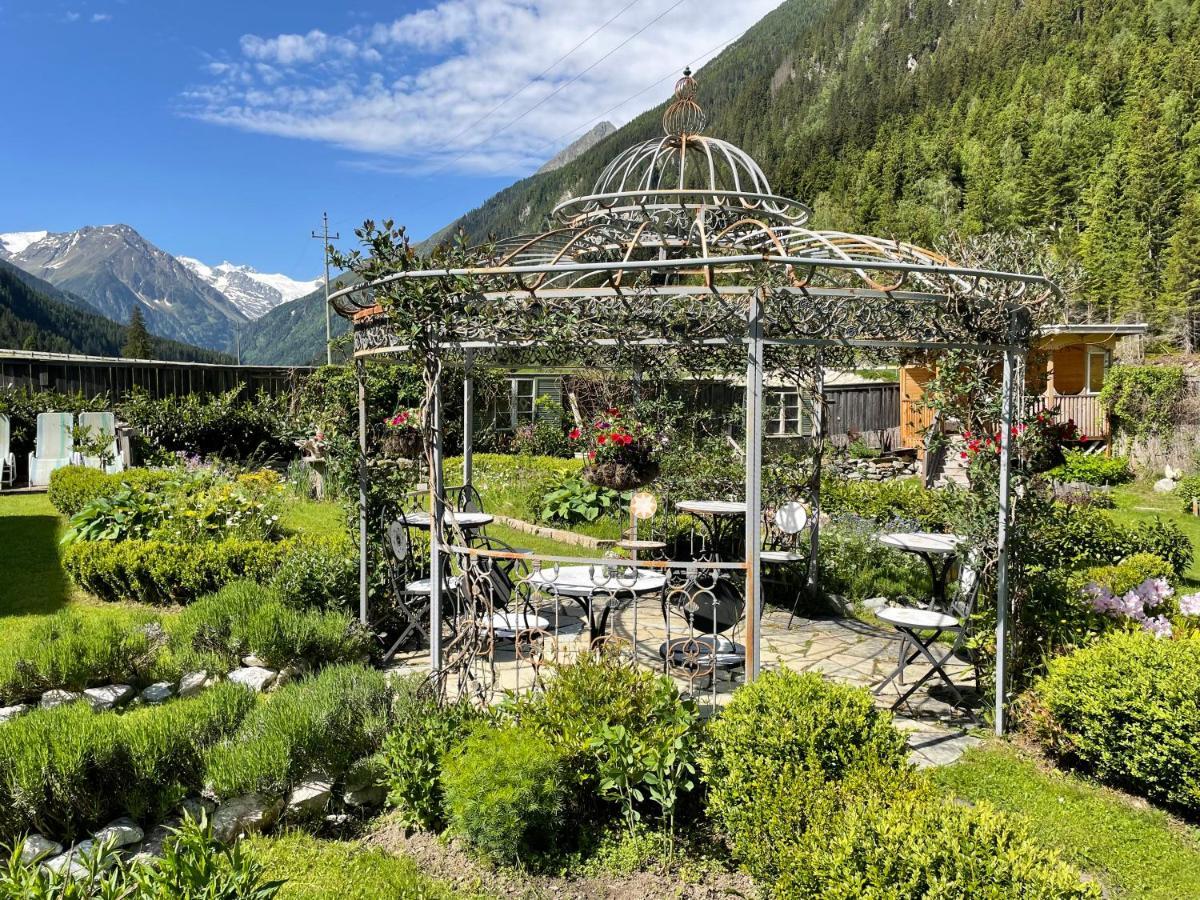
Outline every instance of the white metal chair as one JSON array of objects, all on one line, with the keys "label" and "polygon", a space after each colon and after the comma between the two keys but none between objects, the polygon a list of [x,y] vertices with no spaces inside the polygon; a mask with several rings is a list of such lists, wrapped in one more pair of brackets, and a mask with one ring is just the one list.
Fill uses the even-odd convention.
[{"label": "white metal chair", "polygon": [[[768,520],[766,546],[760,553],[760,562],[774,569],[807,565],[809,557],[807,549],[801,546],[800,537],[808,526],[810,517],[808,508],[801,501],[793,500],[781,505]],[[802,585],[796,592],[788,622],[789,630],[795,617],[803,590]],[[776,583],[784,583],[783,579],[775,578]]]},{"label": "white metal chair", "polygon": [[2,490],[5,484],[12,485],[15,478],[15,456],[11,451],[10,441],[11,437],[11,429],[10,420],[7,415],[0,414],[0,490]]},{"label": "white metal chair", "polygon": [[49,484],[50,475],[54,470],[70,465],[73,452],[73,442],[72,433],[74,418],[71,413],[40,413],[37,419],[35,452],[29,455],[29,485],[34,486],[44,486]]},{"label": "white metal chair", "polygon": [[[946,609],[887,606],[876,611],[876,616],[900,632],[899,666],[872,691],[878,695],[891,684],[904,685],[904,673],[908,666],[920,659],[930,667],[898,697],[891,709],[896,710],[917,690],[935,675],[946,685],[954,699],[956,707],[964,705],[963,695],[943,668],[955,655],[965,640],[967,623],[973,613],[980,585],[977,571],[969,559],[961,562],[956,596]],[[945,645],[936,642],[945,633],[954,634],[954,640],[943,653],[934,652]]]},{"label": "white metal chair", "polygon": [[112,412],[81,412],[77,418],[78,425],[98,431],[100,435],[111,438],[111,444],[110,448],[112,460],[106,467],[102,467],[100,457],[90,456],[84,456],[84,465],[95,468],[105,468],[106,472],[112,473],[124,471],[124,461],[121,455],[116,436],[115,417]]}]

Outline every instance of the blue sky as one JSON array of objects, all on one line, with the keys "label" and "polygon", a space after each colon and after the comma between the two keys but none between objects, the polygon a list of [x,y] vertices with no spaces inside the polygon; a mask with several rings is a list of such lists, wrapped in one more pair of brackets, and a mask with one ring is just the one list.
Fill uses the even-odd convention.
[{"label": "blue sky", "polygon": [[739,0],[711,16],[712,0],[433,0],[384,3],[259,2],[255,0],[0,0],[0,77],[6,126],[0,134],[0,231],[69,230],[88,224],[128,223],[169,252],[215,263],[227,260],[298,278],[313,277],[322,265],[320,243],[307,237],[325,208],[345,240],[365,217],[393,217],[420,239],[525,174],[604,117],[618,124],[667,97],[679,68],[703,63],[781,0]]}]

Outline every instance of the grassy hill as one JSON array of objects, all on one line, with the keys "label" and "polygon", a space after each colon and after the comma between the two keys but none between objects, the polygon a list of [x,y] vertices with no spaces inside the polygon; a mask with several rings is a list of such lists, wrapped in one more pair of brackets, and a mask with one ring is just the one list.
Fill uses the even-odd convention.
[{"label": "grassy hill", "polygon": [[[88,310],[84,301],[0,260],[0,347],[5,348],[119,357],[126,338],[126,327]],[[232,362],[231,358],[223,354],[151,336],[152,355],[159,359],[211,362]]]},{"label": "grassy hill", "polygon": [[[317,291],[279,306],[241,329],[241,358],[244,363],[255,364],[302,365],[325,362],[325,335],[324,286]],[[332,319],[332,333],[336,339],[349,331],[349,322],[335,314]],[[335,360],[347,356],[344,343],[335,347]]]}]

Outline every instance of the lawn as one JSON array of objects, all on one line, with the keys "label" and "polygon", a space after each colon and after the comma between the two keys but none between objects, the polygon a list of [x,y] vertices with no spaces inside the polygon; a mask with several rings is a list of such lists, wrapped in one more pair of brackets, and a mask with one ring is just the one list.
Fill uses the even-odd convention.
[{"label": "lawn", "polygon": [[[50,614],[74,603],[87,602],[89,597],[71,584],[60,563],[58,545],[65,523],[51,505],[45,494],[12,494],[0,497],[0,618]],[[5,625],[10,627],[13,623],[10,619]]]},{"label": "lawn", "polygon": [[[1140,481],[1130,484],[1118,486],[1113,489],[1113,497],[1118,507],[1109,513],[1118,521],[1125,523],[1152,521],[1156,518],[1175,523],[1191,540],[1195,548],[1200,548],[1200,518],[1184,512],[1179,497],[1174,494],[1161,494],[1154,491],[1150,482]],[[1184,578],[1194,585],[1200,585],[1200,554],[1196,554]]]},{"label": "lawn", "polygon": [[1067,860],[1098,877],[1108,890],[1106,896],[1144,900],[1175,900],[1186,897],[1200,897],[1200,832],[1137,800],[1059,770],[1044,769],[1006,743],[994,742],[968,752],[960,761],[948,767],[933,770],[934,780],[959,797],[969,801],[987,800],[1002,810],[1022,817],[1040,842],[1056,848]]}]

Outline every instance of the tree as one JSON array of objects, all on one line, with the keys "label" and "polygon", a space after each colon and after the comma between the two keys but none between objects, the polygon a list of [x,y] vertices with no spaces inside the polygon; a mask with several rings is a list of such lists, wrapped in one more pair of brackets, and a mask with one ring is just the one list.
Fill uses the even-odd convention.
[{"label": "tree", "polygon": [[139,307],[135,305],[132,312],[122,352],[123,358],[146,359],[151,356],[151,339],[146,327]]}]

